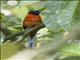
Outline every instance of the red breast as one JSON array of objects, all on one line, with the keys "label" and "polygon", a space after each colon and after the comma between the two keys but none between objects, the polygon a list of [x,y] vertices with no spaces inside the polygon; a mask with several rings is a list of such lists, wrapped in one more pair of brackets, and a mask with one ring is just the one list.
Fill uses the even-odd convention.
[{"label": "red breast", "polygon": [[38,15],[28,14],[25,18],[23,22],[23,26],[25,26],[25,28],[30,27],[28,26],[34,27],[42,23],[42,21],[40,15]]}]

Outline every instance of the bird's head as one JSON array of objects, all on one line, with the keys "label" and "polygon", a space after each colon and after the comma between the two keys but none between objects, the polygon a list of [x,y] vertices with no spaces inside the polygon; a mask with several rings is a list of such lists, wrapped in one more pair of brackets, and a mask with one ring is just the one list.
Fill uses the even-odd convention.
[{"label": "bird's head", "polygon": [[46,9],[46,6],[43,7],[37,10],[35,10],[32,8],[28,6],[29,10],[28,14],[37,15],[39,15],[42,11]]},{"label": "bird's head", "polygon": [[36,11],[29,11],[28,14],[39,15],[40,13],[40,11],[38,10],[34,10]]}]

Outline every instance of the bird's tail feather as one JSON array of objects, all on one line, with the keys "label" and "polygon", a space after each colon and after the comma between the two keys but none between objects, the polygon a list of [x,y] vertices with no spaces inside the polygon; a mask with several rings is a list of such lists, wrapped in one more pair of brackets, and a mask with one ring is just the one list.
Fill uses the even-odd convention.
[{"label": "bird's tail feather", "polygon": [[36,36],[33,37],[29,36],[28,41],[28,47],[33,48],[37,47],[36,46]]}]

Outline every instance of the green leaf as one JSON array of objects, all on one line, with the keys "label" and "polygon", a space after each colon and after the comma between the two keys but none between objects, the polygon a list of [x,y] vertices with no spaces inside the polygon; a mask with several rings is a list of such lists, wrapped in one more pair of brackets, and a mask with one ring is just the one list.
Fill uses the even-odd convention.
[{"label": "green leaf", "polygon": [[65,46],[65,47],[61,49],[61,53],[64,55],[69,56],[80,56],[80,41],[75,41],[73,42],[67,46]]},{"label": "green leaf", "polygon": [[[55,31],[56,32],[60,30],[61,29],[68,30],[72,28],[70,27],[74,26],[72,24],[74,20],[74,17],[76,22],[77,20],[77,23],[80,19],[79,14],[80,16],[79,12],[80,14],[80,7],[79,9],[80,4],[79,6],[80,2],[78,1],[47,1],[47,2],[46,6],[47,4],[47,10],[46,14],[43,14],[47,17],[44,19],[44,22],[48,29],[52,30],[50,31]],[[77,10],[78,10],[78,11],[77,12]],[[76,13],[75,14],[75,12],[76,12]]]},{"label": "green leaf", "polygon": [[6,18],[4,14],[0,12],[0,20],[2,23],[2,21],[6,19],[4,18]]},{"label": "green leaf", "polygon": [[80,60],[80,56],[69,56],[67,57],[66,57],[62,59],[59,60]]}]

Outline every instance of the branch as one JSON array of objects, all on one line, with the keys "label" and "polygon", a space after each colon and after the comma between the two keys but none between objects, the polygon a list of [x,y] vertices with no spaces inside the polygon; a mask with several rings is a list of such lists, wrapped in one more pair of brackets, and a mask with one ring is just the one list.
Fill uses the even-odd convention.
[{"label": "branch", "polygon": [[30,32],[34,30],[38,30],[38,29],[46,27],[45,26],[43,23],[33,28],[29,29],[27,29],[23,31],[16,33],[10,35],[5,38],[4,37],[4,42],[8,40],[14,41],[17,40],[17,36],[21,36],[21,35],[25,36],[26,35]]}]

